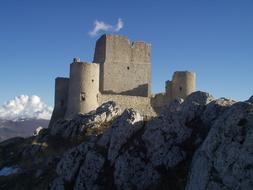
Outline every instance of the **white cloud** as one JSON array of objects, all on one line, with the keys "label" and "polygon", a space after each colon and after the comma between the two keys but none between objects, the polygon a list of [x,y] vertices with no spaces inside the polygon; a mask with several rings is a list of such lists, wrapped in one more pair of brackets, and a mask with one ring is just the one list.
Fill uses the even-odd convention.
[{"label": "white cloud", "polygon": [[117,32],[123,28],[124,24],[121,18],[119,18],[116,26],[115,31]]},{"label": "white cloud", "polygon": [[121,18],[119,18],[117,23],[116,25],[112,25],[105,23],[106,22],[96,20],[94,23],[94,27],[92,31],[89,32],[89,35],[92,36],[96,36],[100,31],[109,32],[117,32],[121,30],[123,28],[124,24]]},{"label": "white cloud", "polygon": [[3,119],[9,120],[28,119],[50,119],[53,109],[53,108],[47,105],[42,101],[40,97],[34,95],[30,97],[26,95],[21,95],[7,102],[1,107],[0,108],[0,118]]}]

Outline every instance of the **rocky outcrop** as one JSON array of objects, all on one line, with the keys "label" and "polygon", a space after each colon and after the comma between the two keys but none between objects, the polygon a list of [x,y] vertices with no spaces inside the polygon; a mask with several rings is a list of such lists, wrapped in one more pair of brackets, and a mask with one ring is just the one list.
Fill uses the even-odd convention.
[{"label": "rocky outcrop", "polygon": [[186,99],[182,104],[181,108],[181,112],[179,114],[183,122],[188,123],[196,119],[200,118],[205,109],[207,104],[208,104],[214,99],[213,96],[208,93],[198,91],[189,95]]},{"label": "rocky outcrop", "polygon": [[[184,102],[179,100],[169,107],[167,111],[159,117],[154,118],[150,121],[145,121],[136,110],[130,109],[125,110],[121,115],[114,119],[110,127],[100,136],[94,136],[93,142],[92,146],[89,145],[84,143],[79,146],[81,148],[74,148],[64,155],[57,167],[57,172],[58,176],[53,184],[61,184],[59,178],[67,183],[74,184],[73,189],[100,189],[100,186],[108,186],[108,180],[110,180],[110,186],[119,189],[135,189],[158,188],[163,179],[172,175],[171,171],[181,167],[180,164],[186,162],[193,152],[186,145],[190,139],[194,141],[196,136],[193,127],[192,121],[201,116],[205,109],[207,104],[213,99],[211,95],[201,92],[196,92],[187,98]],[[94,170],[90,170],[85,163],[90,161],[92,165],[94,160]],[[186,181],[183,176],[178,176],[178,182],[183,180]],[[187,172],[187,167],[180,170],[184,170],[185,176]],[[100,184],[94,184],[99,178]],[[109,176],[103,176],[105,172]],[[88,161],[87,160],[87,155],[90,155]],[[86,148],[90,146],[90,150]],[[56,187],[53,185],[52,188]]]},{"label": "rocky outcrop", "polygon": [[224,113],[224,111],[235,103],[235,101],[230,99],[223,98],[219,98],[221,99],[214,100],[210,102],[207,106],[205,110],[201,116],[201,118],[205,127],[211,127],[214,123],[217,118]]},{"label": "rocky outcrop", "polygon": [[118,189],[146,189],[157,185],[157,183],[161,178],[160,174],[159,173],[152,164],[152,163],[148,161],[147,156],[142,152],[141,152],[133,146],[131,148],[122,154],[117,158],[115,162],[114,181],[117,188]]},{"label": "rocky outcrop", "polygon": [[202,145],[196,153],[195,153],[190,172],[187,187],[188,190],[193,190],[197,189],[201,190],[208,189],[253,189],[253,159],[252,155],[253,151],[252,145],[253,141],[253,108],[252,104],[241,102],[234,104],[221,115],[219,117],[215,122]]},{"label": "rocky outcrop", "polygon": [[60,161],[57,166],[56,171],[59,176],[65,181],[71,182],[70,181],[74,180],[77,174],[81,164],[84,162],[86,154],[90,150],[94,147],[94,144],[90,143],[83,143],[77,147],[70,150],[66,153],[65,153]]},{"label": "rocky outcrop", "polygon": [[[83,115],[77,115],[74,119],[70,120],[59,120],[52,125],[50,129],[50,135],[59,135],[67,139],[71,138],[75,138],[79,135],[81,134],[85,134],[89,129],[94,129],[99,128],[100,130],[104,127],[101,125],[105,125],[121,114],[121,109],[117,106],[115,102],[110,101],[110,102],[105,103],[98,107],[96,111]],[[98,131],[95,130],[97,135]]]},{"label": "rocky outcrop", "polygon": [[191,136],[192,130],[188,128],[182,123],[177,115],[171,114],[167,114],[169,115],[162,116],[153,120],[148,124],[146,129],[142,137],[145,143],[147,150],[147,156],[150,160],[152,164],[156,167],[162,165],[165,167],[174,167],[185,158],[186,154],[180,147],[183,142]]},{"label": "rocky outcrop", "polygon": [[[117,163],[122,150],[121,150],[123,146],[126,146],[133,134],[143,126],[142,122],[143,118],[141,117],[139,113],[132,109],[127,109],[113,122],[111,128],[108,129],[100,139],[96,137],[93,138],[94,143],[90,144],[84,143],[66,153],[58,164],[57,167],[57,173],[59,177],[56,178],[51,188],[54,189],[57,184],[61,185],[58,180],[60,179],[66,183],[74,183],[74,189],[97,189],[98,185],[95,182],[104,168],[105,161],[111,163],[106,166],[109,167],[113,166],[116,159]],[[117,174],[119,172],[123,169],[120,167],[115,169]],[[115,178],[118,179],[117,175],[115,173]]]},{"label": "rocky outcrop", "polygon": [[[198,91],[188,96],[184,101],[179,99],[172,102],[162,114],[149,120],[145,119],[135,109],[127,109],[123,111],[113,102],[105,103],[95,111],[85,115],[79,115],[71,120],[60,120],[48,130],[43,130],[29,141],[34,145],[26,147],[22,153],[27,153],[25,159],[35,158],[34,164],[35,168],[46,160],[53,160],[51,167],[47,166],[52,174],[41,179],[50,179],[46,183],[49,189],[53,190],[110,189],[180,189],[197,190],[206,189],[253,189],[253,171],[252,147],[253,139],[253,105],[250,99],[244,102],[236,102],[230,99],[222,98],[215,100],[210,94]],[[40,168],[41,173],[49,173]]]},{"label": "rocky outcrop", "polygon": [[[112,125],[112,126],[106,133],[104,137],[102,137],[101,141],[99,144],[106,147],[107,144],[108,148],[108,160],[110,160],[113,164],[116,158],[120,153],[122,146],[126,144],[131,137],[142,127],[143,127],[143,122],[142,124],[143,119],[138,112],[132,109],[128,109],[124,111],[124,112]],[[103,139],[106,138],[108,139]]]}]

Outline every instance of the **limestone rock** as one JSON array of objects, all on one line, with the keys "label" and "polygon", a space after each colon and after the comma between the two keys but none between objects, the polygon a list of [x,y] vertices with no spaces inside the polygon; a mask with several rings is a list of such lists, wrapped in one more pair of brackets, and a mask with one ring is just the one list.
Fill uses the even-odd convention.
[{"label": "limestone rock", "polygon": [[189,176],[188,184],[186,189],[191,190],[200,189],[198,190],[211,189],[253,189],[253,156],[253,150],[252,146],[253,140],[253,105],[248,103],[240,102],[234,104],[219,117],[211,128],[205,140],[194,156]]},{"label": "limestone rock", "polygon": [[[30,157],[29,163],[33,165],[28,165],[24,171],[31,171],[28,175],[30,179],[34,179],[34,185],[39,180],[43,181],[51,190],[58,190],[72,189],[76,190],[87,189],[139,189],[185,189],[189,190],[244,189],[253,189],[253,104],[248,101],[237,103],[233,100],[222,98],[214,100],[210,94],[202,92],[192,93],[184,102],[176,101],[166,109],[164,113],[157,117],[145,119],[134,109],[127,109],[122,113],[113,102],[106,103],[95,111],[85,115],[78,115],[71,120],[59,120],[55,126],[25,141],[18,141],[13,144],[6,147],[0,143],[0,161],[11,158],[5,153],[19,150],[20,142],[24,142],[21,146],[25,147],[26,159]],[[56,145],[50,133],[69,139],[58,138],[69,142],[68,146],[58,141],[55,150],[51,147]],[[22,151],[20,151],[9,165],[13,164]],[[80,133],[85,134],[84,138],[78,138]],[[99,132],[89,133],[95,128]],[[42,152],[47,145],[49,151]],[[35,152],[47,153],[39,156]],[[26,188],[30,187],[28,181]],[[66,147],[72,147],[68,151]],[[57,152],[52,153],[52,149]]]},{"label": "limestone rock", "polygon": [[105,159],[100,155],[94,151],[89,151],[87,154],[84,162],[80,168],[78,175],[76,180],[74,189],[77,190],[85,190],[96,189],[100,189],[96,183],[96,181],[98,178],[99,174],[101,171],[105,161]]},{"label": "limestone rock", "polygon": [[158,166],[163,165],[168,168],[176,166],[180,162],[185,158],[186,153],[180,148],[182,143],[187,139],[190,138],[192,130],[184,125],[180,120],[179,116],[172,114],[164,115],[154,119],[150,122],[148,124],[147,128],[142,137],[143,141],[144,141],[147,148],[147,156],[150,160],[154,166]]},{"label": "limestone rock", "polygon": [[104,103],[99,107],[96,110],[94,115],[93,113],[89,119],[89,122],[95,122],[97,123],[108,122],[115,118],[117,116],[121,114],[122,113],[120,108],[115,102],[111,101]]},{"label": "limestone rock", "polygon": [[194,102],[200,105],[205,105],[209,103],[214,99],[212,95],[206,92],[198,91],[192,93],[188,96],[187,97],[184,102],[185,103],[187,104],[191,102]]},{"label": "limestone rock", "polygon": [[219,98],[221,99],[214,100],[208,104],[202,116],[201,117],[202,120],[204,125],[207,127],[210,127],[219,116],[223,114],[225,110],[226,110],[235,103],[235,101],[230,99],[223,98]]},{"label": "limestone rock", "polygon": [[132,137],[134,133],[136,133],[143,125],[142,120],[143,122],[143,117],[136,111],[132,109],[126,109],[121,116],[116,119],[113,123],[111,128],[109,132],[110,134],[109,141],[108,156],[108,160],[112,161],[113,163],[115,159],[119,154],[119,152],[122,146],[127,143],[128,139]]},{"label": "limestone rock", "polygon": [[132,147],[130,150],[125,152],[116,159],[115,164],[114,180],[117,187],[117,189],[135,189],[140,190],[149,188],[158,183],[160,176],[159,174],[154,168],[150,162],[146,162],[147,159],[145,155],[139,150],[134,150]]},{"label": "limestone rock", "polygon": [[180,115],[181,115],[182,120],[185,122],[189,122],[193,120],[195,118],[200,117],[206,106],[209,103],[214,99],[213,96],[208,93],[199,91],[198,91],[189,95],[182,104],[181,111]]},{"label": "limestone rock", "polygon": [[77,174],[78,171],[81,165],[85,158],[86,153],[91,149],[94,145],[90,143],[82,143],[76,148],[74,148],[65,153],[60,161],[57,165],[57,167],[56,171],[59,176],[61,176],[62,179],[66,181],[72,181]]},{"label": "limestone rock", "polygon": [[38,127],[37,127],[33,133],[33,137],[34,136],[40,135],[39,134],[44,128],[40,126]]},{"label": "limestone rock", "polygon": [[87,129],[92,128],[99,128],[104,124],[102,123],[107,123],[111,121],[119,115],[121,114],[121,110],[118,105],[117,106],[115,102],[111,101],[110,101],[103,104],[94,111],[84,115],[80,114],[81,115],[77,115],[71,120],[59,120],[53,124],[50,129],[50,134],[53,135],[59,135],[65,138],[74,138],[79,135],[85,133]]}]

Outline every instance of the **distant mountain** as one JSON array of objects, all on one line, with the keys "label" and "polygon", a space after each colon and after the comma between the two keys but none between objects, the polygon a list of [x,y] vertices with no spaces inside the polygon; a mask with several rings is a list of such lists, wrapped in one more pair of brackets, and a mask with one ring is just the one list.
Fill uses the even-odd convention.
[{"label": "distant mountain", "polygon": [[40,126],[46,129],[49,123],[49,120],[41,119],[36,119],[18,120],[14,121],[10,120],[6,120],[0,119],[0,142],[9,138],[16,137],[27,137],[32,136],[35,129]]},{"label": "distant mountain", "polygon": [[6,140],[6,139],[19,136],[20,137],[26,137],[31,136],[36,128],[40,126],[46,128],[48,125],[52,112],[53,108],[47,105],[43,102],[39,96],[34,95],[30,96],[26,95],[20,95],[8,101],[0,107],[0,141]]}]

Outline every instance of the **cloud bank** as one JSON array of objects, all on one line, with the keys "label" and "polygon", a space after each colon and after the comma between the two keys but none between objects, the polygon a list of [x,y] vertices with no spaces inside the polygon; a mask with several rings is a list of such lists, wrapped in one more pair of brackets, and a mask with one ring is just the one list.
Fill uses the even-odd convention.
[{"label": "cloud bank", "polygon": [[30,119],[50,119],[53,109],[53,108],[47,105],[42,101],[40,97],[34,95],[30,97],[27,95],[21,95],[9,101],[2,106],[0,108],[0,118],[2,119],[9,120]]},{"label": "cloud bank", "polygon": [[117,32],[121,30],[123,28],[124,24],[121,18],[119,18],[117,23],[116,25],[112,25],[105,23],[106,22],[96,20],[94,23],[94,27],[92,31],[89,32],[89,35],[93,37],[97,35],[102,31],[107,32]]}]

